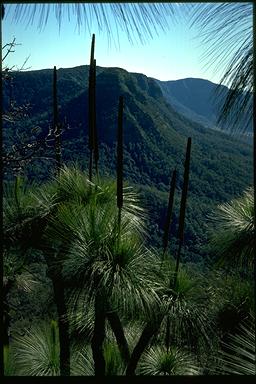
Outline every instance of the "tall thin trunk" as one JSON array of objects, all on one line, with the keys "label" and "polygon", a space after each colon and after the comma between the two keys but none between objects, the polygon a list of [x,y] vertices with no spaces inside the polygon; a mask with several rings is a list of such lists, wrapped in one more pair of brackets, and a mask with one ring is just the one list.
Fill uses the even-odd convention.
[{"label": "tall thin trunk", "polygon": [[174,287],[176,286],[180,260],[181,250],[184,240],[184,230],[185,218],[186,204],[188,189],[190,164],[191,144],[191,139],[189,136],[187,143],[186,156],[184,166],[184,174],[183,185],[181,201],[180,210],[178,231],[179,245],[176,261],[176,265],[174,277]]},{"label": "tall thin trunk", "polygon": [[53,124],[55,143],[55,156],[56,162],[57,174],[58,174],[61,167],[61,134],[60,129],[61,129],[58,117],[58,111],[57,90],[57,73],[56,66],[54,66],[53,81]]},{"label": "tall thin trunk", "polygon": [[[176,177],[176,168],[173,172],[173,173],[170,186],[169,197],[167,212],[165,224],[164,228],[163,243],[163,261],[164,259],[167,251],[169,239],[169,235],[171,220],[173,206],[175,189]],[[170,339],[170,319],[168,315],[167,317],[166,330],[165,343],[167,352],[169,351]]]},{"label": "tall thin trunk", "polygon": [[[181,252],[181,250],[184,240],[184,228],[185,220],[186,202],[188,189],[189,175],[190,156],[191,150],[191,138],[188,138],[187,145],[185,161],[184,166],[184,176],[182,193],[180,209],[179,225],[178,230],[179,245],[176,259],[176,263],[174,276],[174,280],[170,279],[170,288],[175,289],[177,282]],[[170,341],[170,330],[171,326],[170,322],[170,318],[171,317],[167,316],[165,343],[167,352],[169,351]]]},{"label": "tall thin trunk", "polygon": [[163,258],[165,255],[167,250],[169,239],[169,233],[171,221],[172,212],[173,206],[175,189],[176,177],[176,168],[173,172],[170,186],[169,197],[168,206],[167,210],[166,219],[164,227],[163,244]]},{"label": "tall thin trunk", "polygon": [[51,271],[49,275],[52,281],[53,286],[54,298],[57,308],[58,320],[59,332],[60,354],[60,376],[70,376],[70,345],[69,328],[69,324],[67,318],[67,308],[65,298],[65,291],[61,275],[61,271],[58,269],[53,271],[51,265]]},{"label": "tall thin trunk", "polygon": [[146,324],[137,344],[136,345],[131,355],[130,361],[129,362],[127,366],[126,373],[127,376],[131,376],[135,375],[135,371],[137,367],[137,365],[142,354],[145,350],[149,344],[151,339],[156,333],[159,329],[161,324],[164,317],[164,313],[158,313],[155,319],[150,321]]},{"label": "tall thin trunk", "polygon": [[90,62],[89,74],[88,101],[88,117],[89,133],[88,131],[89,137],[89,148],[90,152],[89,169],[89,179],[91,182],[92,178],[93,158],[94,145],[95,141],[94,135],[95,131],[95,85],[94,81],[95,79],[94,72],[94,68],[95,64],[94,61],[95,39],[95,34],[93,34],[92,37],[91,49]]},{"label": "tall thin trunk", "polygon": [[123,98],[121,95],[119,98],[118,115],[118,119],[117,140],[117,196],[118,218],[118,229],[120,233],[121,219],[121,212],[123,205],[123,107],[124,103]]},{"label": "tall thin trunk", "polygon": [[166,328],[165,343],[167,353],[169,352],[170,344],[170,328],[171,330],[170,318],[168,315],[166,321]]},{"label": "tall thin trunk", "polygon": [[98,139],[97,129],[96,120],[96,59],[94,59],[93,66],[93,85],[94,89],[93,96],[93,111],[94,119],[93,117],[94,124],[94,128],[93,141],[94,141],[93,145],[94,155],[95,166],[96,176],[98,180],[98,162],[99,158]]},{"label": "tall thin trunk", "polygon": [[129,362],[130,356],[129,348],[124,332],[122,324],[118,315],[117,312],[113,311],[115,312],[108,312],[107,314],[107,318],[113,331],[123,360],[127,363]]},{"label": "tall thin trunk", "polygon": [[59,332],[60,356],[60,376],[70,376],[70,343],[69,328],[69,324],[67,316],[67,310],[65,292],[65,288],[62,275],[62,267],[60,259],[62,252],[61,248],[56,256],[55,252],[47,248],[42,247],[41,249],[43,252],[44,256],[48,269],[48,275],[52,282],[53,289],[54,299],[57,309]]},{"label": "tall thin trunk", "polygon": [[106,316],[104,306],[104,302],[103,297],[99,292],[95,298],[95,309],[94,330],[91,345],[92,349],[94,362],[95,376],[105,376],[105,362],[103,350],[103,344],[105,336],[105,320]]}]

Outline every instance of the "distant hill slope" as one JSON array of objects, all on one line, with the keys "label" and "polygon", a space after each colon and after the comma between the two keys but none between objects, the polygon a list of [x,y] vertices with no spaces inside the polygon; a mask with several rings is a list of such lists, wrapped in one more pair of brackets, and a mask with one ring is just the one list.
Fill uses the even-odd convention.
[{"label": "distant hill slope", "polygon": [[[192,137],[191,169],[189,188],[186,230],[186,243],[188,247],[185,257],[189,260],[198,260],[205,254],[202,247],[207,238],[207,215],[221,202],[226,201],[240,194],[252,181],[252,147],[221,132],[210,130],[178,113],[167,101],[162,88],[156,81],[141,74],[133,74],[119,68],[97,68],[97,122],[100,147],[100,175],[115,175],[116,163],[116,139],[118,96],[123,95],[125,100],[124,123],[124,141],[125,145],[124,160],[125,179],[138,187],[142,194],[142,204],[146,207],[149,216],[148,225],[151,244],[160,245],[171,173],[176,166],[178,172],[177,191],[175,202],[175,212],[172,233],[176,235],[181,190],[183,181],[183,167],[187,137]],[[63,136],[63,157],[65,161],[76,160],[86,169],[88,165],[88,149],[87,145],[88,121],[88,66],[58,70],[58,96],[61,120],[66,119],[70,126]],[[14,96],[19,105],[28,100],[31,104],[31,110],[27,125],[39,125],[46,133],[52,120],[52,70],[42,70],[14,74]],[[49,169],[49,163],[44,166],[30,168],[30,175],[34,177],[45,177]],[[9,145],[14,140],[16,127],[9,125],[4,128],[4,141]],[[5,91],[5,106],[7,106],[7,91]],[[211,115],[209,110],[205,119]],[[172,246],[176,241],[173,237]],[[24,124],[20,129],[26,129]]]},{"label": "distant hill slope", "polygon": [[[224,86],[220,86],[221,92],[221,97],[216,91],[218,85],[207,80],[194,78],[188,78],[174,81],[163,81],[155,80],[160,87],[166,100],[180,113],[192,120],[212,129],[221,129],[225,131],[229,131],[231,127],[227,124],[217,124],[217,120],[223,101],[227,94],[228,88]],[[242,122],[238,124],[238,129],[241,130],[243,123],[243,119]],[[246,131],[252,132],[252,124]]]}]

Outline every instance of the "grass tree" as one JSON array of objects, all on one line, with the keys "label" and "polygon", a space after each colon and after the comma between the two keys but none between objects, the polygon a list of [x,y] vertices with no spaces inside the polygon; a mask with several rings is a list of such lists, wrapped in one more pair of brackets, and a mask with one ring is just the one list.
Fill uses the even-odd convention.
[{"label": "grass tree", "polygon": [[[54,231],[56,223],[64,212],[68,212],[72,218],[80,217],[77,212],[81,212],[84,218],[84,209],[88,209],[86,215],[92,228],[99,230],[97,239],[101,238],[101,233],[108,237],[113,255],[113,261],[111,265],[114,269],[109,271],[109,280],[106,286],[110,286],[115,273],[115,267],[121,274],[121,281],[117,278],[118,283],[127,281],[126,288],[131,291],[129,304],[128,304],[126,291],[123,296],[126,297],[125,306],[120,298],[121,288],[114,289],[114,283],[111,297],[114,302],[112,310],[108,312],[108,320],[112,327],[123,357],[128,358],[129,354],[120,321],[114,308],[123,307],[123,311],[133,308],[141,308],[151,298],[151,294],[157,298],[147,278],[145,281],[145,289],[143,297],[143,285],[140,280],[141,276],[145,273],[142,269],[143,262],[153,261],[153,255],[141,246],[141,240],[137,239],[136,233],[140,233],[143,228],[141,220],[141,210],[136,208],[136,200],[130,189],[123,188],[123,211],[121,228],[118,218],[116,204],[115,185],[97,186],[93,194],[91,189],[92,185],[82,173],[75,168],[71,169],[64,167],[54,181],[28,195],[30,199],[28,206],[23,200],[19,206],[22,220],[15,223],[15,215],[10,215],[10,222],[15,225],[10,225],[6,231],[12,241],[25,241],[26,248],[33,247],[43,251],[52,281],[59,318],[59,327],[65,327],[65,335],[59,329],[60,349],[60,362],[69,364],[69,350],[68,323],[66,319],[66,307],[63,274],[63,266],[60,255],[67,254],[75,229],[67,224],[68,217],[64,216],[60,221],[65,233],[63,238],[63,232]],[[105,288],[101,288],[101,279],[95,277],[88,281],[94,281],[95,295],[95,304],[97,304],[96,297],[103,294]],[[94,233],[94,229],[88,238],[84,238],[83,246],[91,245]],[[95,227],[95,215],[103,219],[101,225]],[[103,264],[108,260],[109,254],[105,254],[103,242],[102,258],[106,258]],[[61,375],[66,373],[67,365],[61,365]],[[121,263],[127,264],[127,276]],[[135,273],[141,271],[136,283]],[[133,283],[128,284],[129,278],[133,278]],[[151,264],[146,276],[150,276]],[[107,210],[104,216],[103,204]],[[102,306],[96,307],[102,312]],[[97,250],[98,240],[94,246]],[[129,246],[124,242],[131,241]],[[136,268],[130,272],[130,267]],[[32,234],[37,234],[36,239]],[[81,229],[83,225],[77,225]]]},{"label": "grass tree", "polygon": [[[118,341],[122,356],[128,355],[121,323],[118,319],[117,314],[131,311],[148,310],[150,301],[157,300],[155,277],[157,272],[154,268],[154,257],[151,252],[143,247],[141,240],[140,210],[138,216],[131,191],[126,197],[124,192],[124,202],[121,225],[118,218],[115,193],[109,199],[104,199],[104,187],[97,184],[97,188],[86,205],[71,204],[60,207],[58,214],[52,223],[49,235],[58,237],[69,238],[69,246],[66,250],[63,265],[64,277],[70,281],[82,283],[78,294],[84,296],[84,304],[92,302],[94,307],[94,328],[92,340],[92,347],[95,364],[95,374],[104,374],[104,364],[103,343],[105,336],[105,320],[108,319]],[[131,203],[127,204],[131,197]],[[124,206],[128,204],[128,210]]]},{"label": "grass tree", "polygon": [[204,287],[199,283],[198,279],[193,279],[182,267],[177,276],[177,281],[175,287],[170,287],[170,276],[173,280],[175,273],[175,265],[173,261],[165,260],[161,265],[161,272],[158,277],[158,283],[160,286],[158,293],[159,298],[158,307],[152,308],[151,314],[145,321],[142,330],[132,351],[130,360],[126,370],[126,375],[131,376],[139,373],[139,367],[149,347],[157,344],[161,350],[166,341],[166,325],[169,317],[170,329],[170,337],[172,341],[172,345],[165,349],[165,354],[171,353],[172,347],[192,349],[196,350],[196,345],[198,341],[209,345],[210,341],[211,327],[211,323],[208,318],[208,304],[213,298],[211,292],[206,291]]},{"label": "grass tree", "polygon": [[24,254],[31,249],[37,249],[43,252],[43,255],[48,268],[48,272],[52,282],[55,302],[58,314],[60,349],[60,369],[61,375],[69,375],[70,370],[69,339],[68,321],[64,319],[67,313],[64,282],[63,283],[60,258],[61,257],[63,244],[59,242],[50,242],[46,234],[50,219],[56,214],[58,205],[71,200],[82,199],[82,201],[87,201],[88,189],[87,179],[77,170],[70,171],[64,167],[60,172],[56,179],[43,186],[41,186],[18,194],[18,205],[14,203],[17,199],[17,195],[5,199],[5,216],[4,241],[6,246],[20,245],[19,246]]},{"label": "grass tree", "polygon": [[59,335],[57,323],[53,320],[49,326],[47,323],[37,324],[34,329],[28,330],[24,336],[15,336],[13,343],[13,357],[16,363],[17,374],[23,376],[23,375],[30,376],[58,376],[60,373],[60,369],[59,360],[60,356]]},{"label": "grass tree", "polygon": [[28,262],[27,258],[19,252],[20,250],[14,247],[5,250],[3,254],[4,258],[3,269],[3,287],[2,291],[3,297],[3,326],[2,330],[3,334],[3,345],[9,348],[11,314],[10,316],[11,309],[14,309],[12,305],[9,300],[13,288],[29,293],[33,290],[33,288],[37,282],[34,279],[31,273],[27,270],[26,265]]},{"label": "grass tree", "polygon": [[53,212],[55,206],[54,195],[51,195],[53,185],[49,184],[49,186],[38,188],[33,188],[19,195],[19,209],[15,211],[15,206],[5,204],[5,214],[8,215],[8,221],[4,232],[5,244],[19,246],[23,254],[27,254],[32,249],[36,249],[42,251],[44,256],[45,261],[48,267],[49,276],[52,281],[55,301],[59,318],[59,327],[61,348],[60,357],[61,375],[69,375],[69,348],[68,325],[64,323],[62,317],[66,313],[64,293],[64,289],[61,278],[59,267],[55,265],[56,260],[59,256],[59,250],[53,248],[45,241],[44,236],[48,221]]},{"label": "grass tree", "polygon": [[[184,173],[182,193],[181,199],[179,219],[178,234],[179,243],[178,250],[176,258],[176,264],[174,278],[173,283],[170,278],[170,289],[173,285],[174,289],[175,289],[177,282],[177,278],[179,270],[180,259],[181,255],[181,248],[184,242],[184,231],[185,221],[186,203],[188,190],[189,176],[190,164],[191,142],[191,138],[188,138],[187,145],[185,161],[184,166]],[[167,319],[166,332],[166,348],[168,353],[170,341],[170,319],[168,315]]]},{"label": "grass tree", "polygon": [[[200,29],[200,35],[203,41],[209,47],[205,50],[208,63],[217,68],[223,68],[223,73],[220,83],[228,86],[228,91],[224,98],[218,117],[219,122],[227,122],[232,128],[232,132],[244,133],[252,124],[253,144],[253,153],[256,154],[256,123],[254,111],[255,109],[255,102],[253,96],[253,85],[255,82],[253,36],[253,21],[256,17],[256,7],[255,3],[246,2],[244,3],[220,3],[213,6],[210,4],[206,4],[202,7],[196,6],[194,15],[191,19],[194,24],[199,25]],[[253,183],[254,191],[256,191],[256,163],[254,154],[253,159]],[[229,44],[231,55],[226,54],[226,44]],[[223,98],[221,87],[218,87],[219,96]],[[256,211],[256,199],[254,199],[254,212]],[[256,217],[254,213],[254,227],[256,226]]]},{"label": "grass tree", "polygon": [[[29,194],[26,186],[22,181],[20,177],[16,177],[13,183],[4,183],[4,190],[3,203],[4,207],[3,216],[3,313],[4,317],[3,328],[3,344],[7,347],[9,346],[10,316],[11,307],[9,301],[9,295],[14,287],[29,293],[33,287],[35,282],[27,266],[30,259],[29,254],[26,252],[28,243],[32,240],[34,234],[36,236],[38,235],[32,231],[31,224],[27,216],[33,212],[36,222],[43,211],[37,210],[32,204],[33,199]],[[24,227],[27,232],[27,237],[23,236]],[[34,191],[34,185],[30,187]]]},{"label": "grass tree", "polygon": [[[57,322],[53,320],[51,321],[42,321],[37,324],[33,324],[31,328],[26,331],[25,335],[21,336],[16,335],[13,339],[9,355],[9,360],[6,364],[7,369],[5,369],[6,375],[11,376],[60,376],[60,367],[59,363],[60,355],[60,348],[58,326]],[[93,361],[89,346],[85,344],[81,347],[77,348],[76,344],[72,343],[71,348],[71,375],[75,376],[88,375],[93,375]]]},{"label": "grass tree", "polygon": [[168,352],[161,346],[152,346],[145,354],[142,360],[139,365],[138,369],[141,375],[147,375],[156,376],[177,375],[199,375],[201,372],[200,368],[198,367],[194,357],[188,352],[176,347],[172,347]]},{"label": "grass tree", "polygon": [[[172,275],[169,281],[168,289],[170,293],[172,286],[175,291],[175,286],[176,286],[179,268],[181,247],[184,240],[184,228],[186,204],[189,176],[190,153],[191,149],[191,138],[188,138],[185,162],[184,167],[184,178],[181,202],[179,228],[178,227],[179,247],[176,259],[176,264],[174,276]],[[127,367],[127,375],[134,375],[137,365],[142,354],[152,338],[161,325],[166,313],[166,309],[164,306],[158,312],[153,320],[154,321],[149,320],[144,329],[139,340],[132,353],[131,358]],[[168,233],[170,222],[171,210],[173,202],[175,184],[176,172],[174,171],[170,189],[169,201],[166,220],[164,238],[164,252],[168,244]],[[167,351],[169,346],[169,331],[170,325],[168,318],[167,322],[166,339]]]}]

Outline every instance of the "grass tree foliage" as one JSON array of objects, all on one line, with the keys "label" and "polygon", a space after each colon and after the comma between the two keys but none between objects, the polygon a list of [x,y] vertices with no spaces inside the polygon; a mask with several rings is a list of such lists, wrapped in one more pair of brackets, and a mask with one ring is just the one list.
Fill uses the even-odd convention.
[{"label": "grass tree foliage", "polygon": [[[43,216],[49,216],[44,232],[44,240],[56,247],[63,243],[61,259],[55,261],[55,267],[61,262],[63,281],[67,290],[66,299],[68,317],[78,331],[87,327],[85,342],[87,347],[81,347],[78,364],[85,364],[83,371],[88,373],[87,367],[94,367],[93,355],[89,346],[92,342],[95,325],[95,309],[105,313],[104,333],[102,331],[102,354],[105,366],[105,374],[110,370],[109,364],[114,364],[115,359],[122,361],[123,371],[114,371],[118,374],[125,374],[127,363],[132,360],[138,342],[143,334],[145,322],[151,317],[151,324],[155,321],[155,335],[148,350],[144,348],[138,360],[137,374],[145,374],[149,368],[145,368],[162,347],[164,343],[165,331],[165,320],[160,328],[157,317],[158,312],[166,319],[170,315],[171,343],[169,351],[163,350],[162,363],[173,359],[172,355],[175,349],[184,350],[185,355],[180,354],[180,370],[187,351],[193,355],[198,337],[209,343],[211,331],[208,327],[211,323],[211,316],[209,310],[209,303],[214,302],[216,295],[214,289],[206,290],[206,281],[193,280],[193,276],[186,274],[181,263],[182,270],[178,274],[176,288],[170,289],[170,277],[175,275],[175,260],[163,263],[162,258],[146,248],[143,238],[145,231],[143,224],[144,211],[138,207],[136,195],[125,185],[123,193],[124,200],[119,238],[115,181],[103,182],[95,187],[79,169],[63,167],[58,175],[52,182],[26,193],[27,202],[21,204],[25,226],[31,213]],[[131,345],[129,339],[129,328],[138,322],[136,341]],[[104,306],[94,307],[98,295],[104,295]],[[111,346],[107,347],[109,327],[112,333]],[[72,367],[73,361],[71,356],[71,374],[75,374]],[[192,366],[197,359],[195,355],[191,361]],[[171,375],[179,372],[170,369]],[[150,350],[152,354],[152,359],[148,361]],[[156,359],[155,373],[159,363]],[[88,312],[93,313],[88,321]],[[9,223],[13,220],[9,212]],[[53,213],[49,215],[50,206]]]},{"label": "grass tree foliage", "polygon": [[255,362],[255,314],[250,314],[249,318],[239,326],[236,334],[231,334],[228,341],[222,344],[222,348],[220,351],[220,355],[217,361],[217,367],[216,369],[218,373],[226,374],[249,375],[255,375],[256,371]]},{"label": "grass tree foliage", "polygon": [[[79,169],[63,168],[57,178],[51,183],[37,191],[33,190],[27,199],[29,206],[22,202],[22,219],[25,225],[24,232],[28,229],[27,223],[33,223],[33,212],[37,213],[36,220],[41,213],[41,219],[48,214],[47,222],[42,237],[38,239],[37,247],[43,247],[48,253],[55,249],[61,249],[61,258],[55,257],[49,268],[55,268],[59,273],[61,268],[62,280],[72,292],[71,299],[75,304],[81,296],[84,303],[83,307],[94,302],[94,311],[99,313],[94,315],[96,326],[96,315],[102,318],[107,318],[116,337],[121,354],[128,360],[127,344],[118,314],[132,318],[137,313],[145,313],[145,318],[152,315],[152,305],[159,307],[159,295],[162,288],[159,279],[161,275],[160,263],[150,250],[143,245],[143,211],[136,207],[136,197],[129,188],[123,188],[123,207],[121,224],[118,218],[114,183],[94,186],[87,179]],[[98,297],[104,297],[104,305],[98,305]],[[81,286],[76,286],[76,281],[81,282]],[[19,241],[14,231],[15,241]],[[30,207],[34,205],[34,212]],[[66,318],[63,323],[68,324]]]},{"label": "grass tree foliage", "polygon": [[220,205],[214,216],[212,215],[211,220],[216,223],[216,230],[212,233],[211,240],[211,244],[219,258],[219,264],[232,264],[251,271],[255,262],[255,246],[254,207],[254,196],[253,187],[246,190],[242,196],[227,203]]}]

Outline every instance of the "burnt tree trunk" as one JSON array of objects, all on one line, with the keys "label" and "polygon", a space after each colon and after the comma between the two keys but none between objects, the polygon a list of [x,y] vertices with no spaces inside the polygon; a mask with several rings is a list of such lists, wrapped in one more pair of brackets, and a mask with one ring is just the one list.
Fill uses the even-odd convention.
[{"label": "burnt tree trunk", "polygon": [[135,371],[140,358],[142,354],[145,350],[149,344],[152,338],[158,330],[164,317],[165,316],[161,313],[160,313],[156,315],[156,319],[152,320],[146,324],[146,325],[140,337],[138,342],[133,351],[131,355],[130,361],[127,367],[126,374],[128,376],[130,376],[135,375]]},{"label": "burnt tree trunk", "polygon": [[95,376],[105,376],[105,362],[103,350],[103,344],[105,336],[105,315],[106,317],[104,306],[104,300],[102,294],[98,293],[95,298],[95,309],[94,330],[91,345],[93,355],[94,363]]},{"label": "burnt tree trunk", "polygon": [[122,324],[118,315],[117,312],[108,312],[107,315],[108,320],[113,331],[123,360],[127,363],[129,362],[130,356],[129,348],[124,332]]},{"label": "burnt tree trunk", "polygon": [[69,325],[67,317],[67,309],[65,295],[65,290],[60,265],[53,265],[52,259],[51,262],[48,257],[46,257],[48,269],[49,276],[52,282],[53,287],[54,299],[57,308],[58,320],[59,333],[60,355],[60,376],[70,376],[70,344],[69,329]]}]

